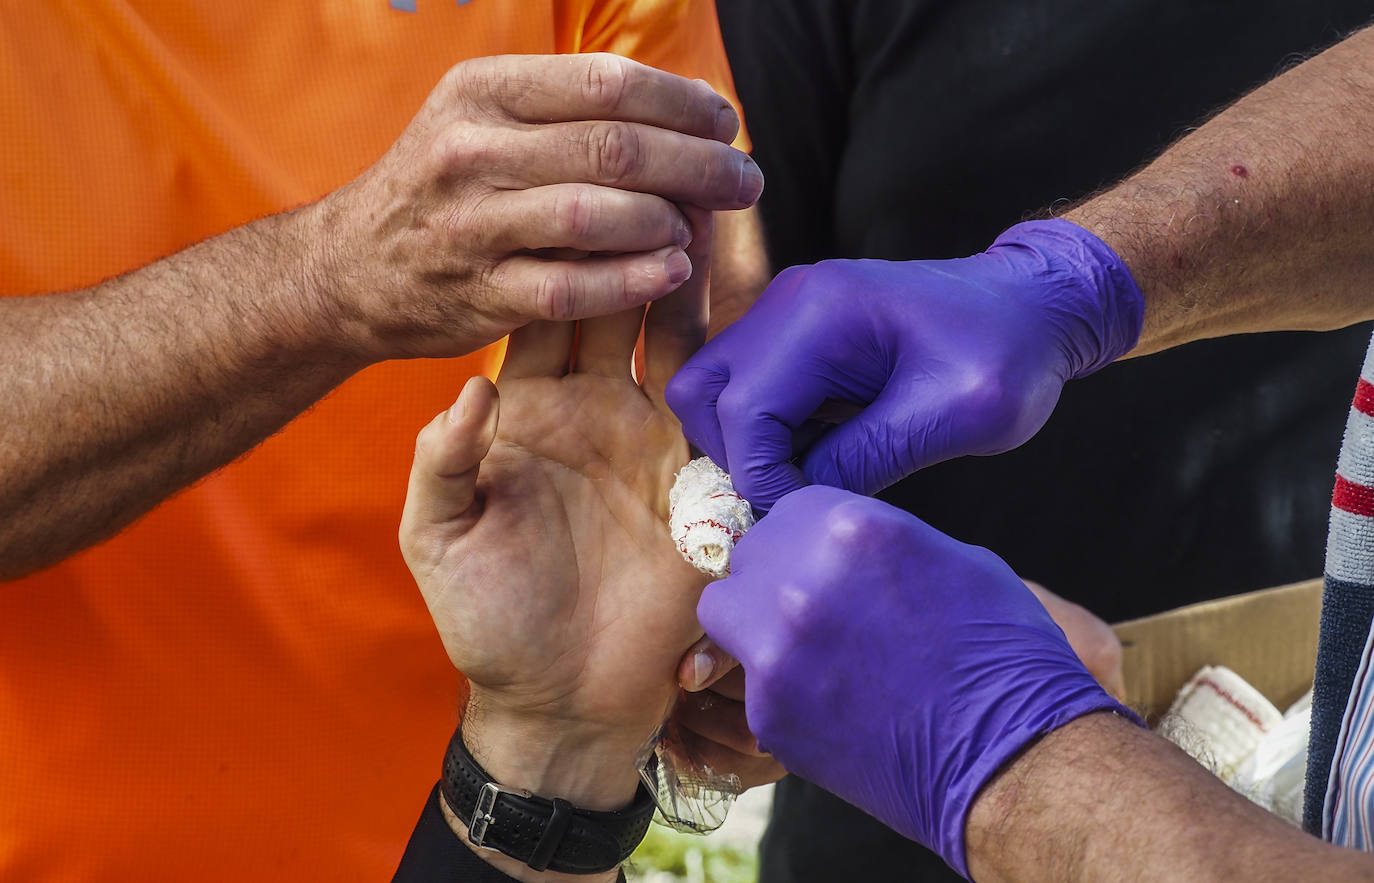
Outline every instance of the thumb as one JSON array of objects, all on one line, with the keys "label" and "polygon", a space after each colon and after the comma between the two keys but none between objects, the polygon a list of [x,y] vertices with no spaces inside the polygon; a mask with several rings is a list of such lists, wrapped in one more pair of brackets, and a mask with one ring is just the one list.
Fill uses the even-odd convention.
[{"label": "thumb", "polygon": [[[713,667],[718,666],[720,676],[745,659],[739,653],[746,653],[751,648],[746,633],[759,624],[756,613],[748,609],[749,587],[737,573],[726,578],[708,584],[699,599],[697,609],[698,620],[706,634],[679,662],[679,683],[685,685],[686,680],[698,681],[693,671],[690,678],[684,678],[694,666],[696,651],[704,649],[710,654]],[[718,672],[708,672],[708,685],[716,679],[709,676]]]},{"label": "thumb", "polygon": [[496,434],[500,397],[491,381],[483,377],[474,377],[468,381],[453,406],[433,419],[418,435],[401,527],[403,546],[407,537],[429,528],[450,522],[465,514],[473,505],[480,463],[489,450]]},{"label": "thumb", "polygon": [[739,662],[721,648],[709,637],[701,637],[681,658],[678,668],[678,682],[680,687],[689,692],[699,692],[710,687],[738,666]]}]

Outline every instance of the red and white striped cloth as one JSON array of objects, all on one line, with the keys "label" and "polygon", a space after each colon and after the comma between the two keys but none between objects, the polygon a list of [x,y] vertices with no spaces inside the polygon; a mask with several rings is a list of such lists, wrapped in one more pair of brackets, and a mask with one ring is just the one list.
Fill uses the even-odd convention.
[{"label": "red and white striped cloth", "polygon": [[1371,618],[1374,614],[1374,346],[1372,342],[1358,381],[1338,461],[1326,555],[1321,644],[1316,675],[1307,793],[1307,827],[1315,829],[1318,816],[1322,835],[1336,844],[1368,850],[1374,847],[1374,678],[1371,674],[1371,651],[1374,646]]}]

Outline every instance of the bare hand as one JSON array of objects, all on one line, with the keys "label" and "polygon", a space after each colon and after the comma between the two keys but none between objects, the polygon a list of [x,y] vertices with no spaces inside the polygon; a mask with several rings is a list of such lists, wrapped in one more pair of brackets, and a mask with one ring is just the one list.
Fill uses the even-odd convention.
[{"label": "bare hand", "polygon": [[[705,333],[706,273],[652,307],[580,322],[575,356],[573,324],[540,322],[515,331],[497,387],[481,379],[470,381],[453,408],[421,431],[401,531],[401,546],[452,660],[473,685],[463,731],[476,758],[505,784],[537,790],[550,785],[532,751],[563,758],[548,769],[563,777],[561,795],[588,805],[634,793],[634,752],[656,733],[676,696],[675,665],[683,650],[701,635],[694,608],[705,580],[681,558],[667,534],[667,494],[675,473],[688,459],[687,445],[661,394],[667,379]],[[647,363],[643,387],[631,377],[631,362],[643,320]],[[692,254],[704,268],[711,237],[707,218]],[[566,777],[585,762],[597,771],[570,783]],[[517,743],[521,757],[505,755]]]},{"label": "bare hand", "polygon": [[337,300],[338,327],[371,359],[457,355],[474,350],[533,320],[566,320],[611,314],[661,297],[681,285],[693,269],[684,251],[691,239],[691,228],[677,203],[712,210],[740,209],[756,201],[763,181],[753,160],[728,146],[740,123],[727,102],[706,86],[610,54],[570,56],[510,56],[470,60],[450,69],[395,145],[371,170],[321,202],[316,236],[325,244],[324,285]]},{"label": "bare hand", "polygon": [[687,694],[674,710],[672,718],[690,756],[715,771],[733,773],[738,776],[744,789],[778,781],[786,772],[779,762],[759,747],[756,738],[748,726],[744,701],[746,687],[744,669],[737,665],[706,690]]}]

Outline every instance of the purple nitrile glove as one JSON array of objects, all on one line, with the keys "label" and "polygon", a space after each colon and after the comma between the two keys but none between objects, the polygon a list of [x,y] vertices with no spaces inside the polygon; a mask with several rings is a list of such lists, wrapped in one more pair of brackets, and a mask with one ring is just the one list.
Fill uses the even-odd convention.
[{"label": "purple nitrile glove", "polygon": [[[1093,234],[1065,220],[1020,223],[1003,233],[987,251],[964,259],[913,262],[833,261],[783,271],[744,316],[701,349],[673,378],[666,395],[688,438],[731,475],[737,490],[757,508],[767,510],[779,497],[808,483],[826,484],[871,494],[926,466],[961,455],[1001,453],[1027,441],[1048,419],[1064,382],[1091,373],[1130,351],[1140,335],[1144,299],[1120,257]],[[828,398],[867,406],[861,413],[822,436],[794,466],[794,435]]]},{"label": "purple nitrile glove", "polygon": [[1102,689],[1077,658],[1059,627],[1017,575],[990,551],[955,541],[910,515],[876,500],[829,487],[809,487],[787,495],[740,541],[733,554],[731,576],[706,588],[697,612],[706,633],[744,665],[746,718],[759,743],[788,769],[847,800],[905,836],[935,850],[954,869],[967,876],[964,840],[965,821],[979,789],[1008,761],[1039,736],[1089,712],[1109,710],[1140,721]]}]

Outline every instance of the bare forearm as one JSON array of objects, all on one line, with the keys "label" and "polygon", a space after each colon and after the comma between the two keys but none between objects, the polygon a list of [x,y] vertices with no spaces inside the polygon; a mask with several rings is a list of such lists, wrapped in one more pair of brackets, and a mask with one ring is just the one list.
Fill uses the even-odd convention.
[{"label": "bare forearm", "polygon": [[308,209],[252,223],[134,272],[80,292],[0,299],[0,398],[6,415],[0,423],[0,577],[19,576],[116,532],[164,498],[250,449],[363,365],[322,291],[315,250],[323,240],[307,229],[315,220]]},{"label": "bare forearm", "polygon": [[1093,231],[1121,255],[1143,290],[1148,308],[1136,356],[1196,339],[1257,330],[1332,329],[1374,316],[1374,251],[1367,232],[1374,227],[1374,28],[1362,32],[1261,87],[1177,143],[1154,162],[1118,186],[1066,213],[1065,217]]},{"label": "bare forearm", "polygon": [[[79,293],[0,300],[0,402],[6,408],[0,434],[0,579],[34,569],[112,533],[174,491],[250,448],[363,365],[392,358],[449,357],[473,352],[533,320],[561,320],[613,313],[663,297],[688,276],[690,229],[677,203],[719,212],[752,206],[764,182],[754,163],[730,146],[739,122],[728,102],[705,86],[611,55],[477,58],[457,65],[442,78],[405,132],[373,167],[314,206],[241,228],[140,271]],[[566,260],[554,255],[594,253],[590,260]]]},{"label": "bare forearm", "polygon": [[1222,880],[1259,881],[1309,879],[1374,880],[1374,856],[1334,847],[1304,833],[1242,798],[1169,743],[1112,715],[1092,714],[1043,737],[987,785],[973,806],[966,828],[969,867],[973,878],[980,881]]}]

